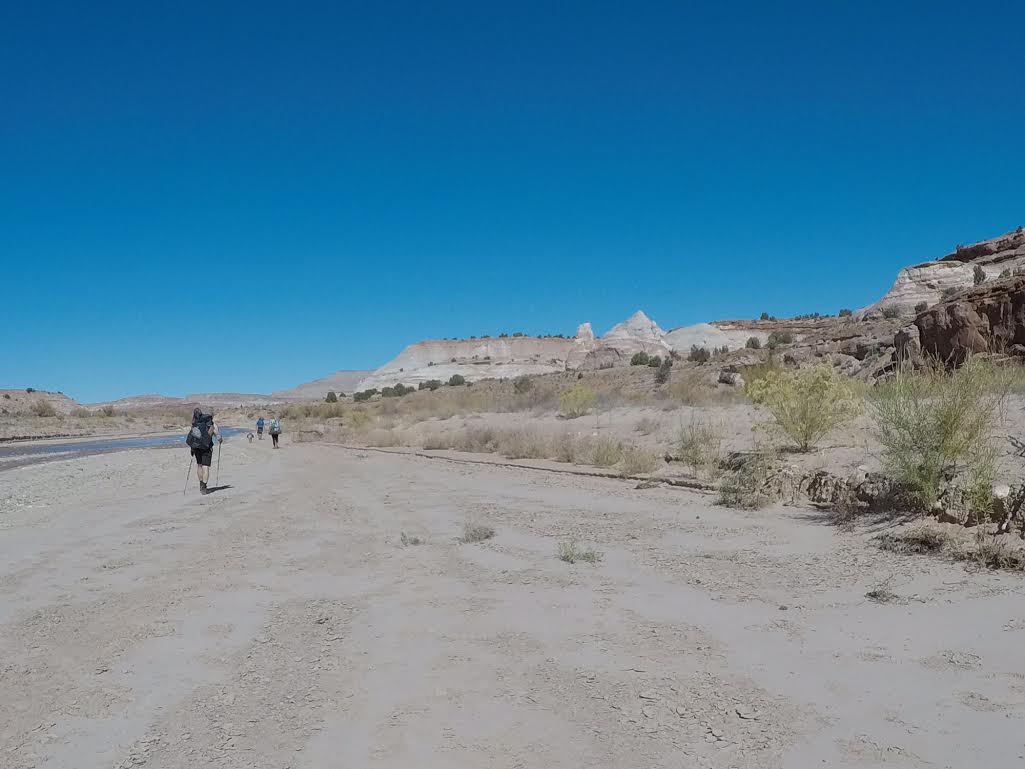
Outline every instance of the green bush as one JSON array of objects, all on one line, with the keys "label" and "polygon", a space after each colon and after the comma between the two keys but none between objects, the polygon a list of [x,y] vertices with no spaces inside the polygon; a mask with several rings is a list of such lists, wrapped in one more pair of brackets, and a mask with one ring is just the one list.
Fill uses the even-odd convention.
[{"label": "green bush", "polygon": [[593,465],[601,467],[610,467],[621,461],[624,453],[622,444],[617,440],[609,435],[596,440],[592,446],[590,460]]},{"label": "green bush", "polygon": [[560,393],[560,413],[567,418],[576,418],[587,414],[596,404],[596,396],[593,390],[583,385],[578,384]]},{"label": "green bush", "polygon": [[438,389],[444,384],[439,380],[434,379],[421,382],[418,386],[418,390],[428,390],[433,391]]},{"label": "green bush", "polygon": [[709,351],[706,347],[696,345],[692,345],[691,349],[688,355],[688,360],[692,362],[701,363],[706,363],[711,359],[711,355]]},{"label": "green bush", "polygon": [[369,401],[375,395],[379,392],[376,388],[372,388],[360,392],[354,393],[353,397],[354,401],[359,402]]},{"label": "green bush", "polygon": [[889,319],[894,319],[900,317],[901,313],[899,307],[893,305],[889,305],[882,308],[882,314],[884,318]]},{"label": "green bush", "polygon": [[838,316],[841,317],[847,317],[852,316],[853,313],[851,309],[845,308],[839,309]]},{"label": "green bush", "polygon": [[448,386],[460,386],[466,384],[466,381],[464,376],[457,374],[453,374],[448,381]]},{"label": "green bush", "polygon": [[759,338],[752,336],[746,341],[745,346],[748,349],[761,349],[762,344]]},{"label": "green bush", "polygon": [[789,332],[785,332],[776,330],[770,333],[767,342],[767,347],[770,349],[775,349],[780,346],[787,344],[791,344],[793,341],[793,336]]},{"label": "green bush", "polygon": [[928,309],[928,304],[925,300],[915,305],[914,309],[916,313],[921,313]]},{"label": "green bush", "polygon": [[109,418],[114,417],[116,412],[112,405],[109,404],[102,407],[101,412],[102,415]]},{"label": "green bush", "polygon": [[861,405],[852,388],[850,382],[839,374],[829,364],[820,364],[795,370],[770,370],[747,386],[747,392],[754,402],[765,407],[773,418],[772,424],[783,434],[792,440],[802,453],[811,450],[821,438],[859,413]]},{"label": "green bush", "polygon": [[770,315],[766,312],[762,312],[760,316],[760,320],[765,321],[771,320],[770,319]]},{"label": "green bush", "polygon": [[996,370],[981,361],[971,359],[955,371],[899,372],[896,377],[873,388],[869,399],[876,437],[883,448],[883,461],[888,473],[917,500],[923,509],[928,509],[938,500],[945,483],[958,479],[962,484],[969,502],[976,499],[976,506],[987,506],[996,463],[996,452],[991,441],[1003,393]]},{"label": "green bush", "polygon": [[525,375],[519,375],[513,381],[514,391],[519,394],[525,393],[531,390],[533,386],[533,383],[529,376]]},{"label": "green bush", "polygon": [[648,365],[649,361],[649,357],[646,352],[640,351],[633,355],[630,362],[632,366],[639,366]]},{"label": "green bush", "polygon": [[944,299],[948,299],[952,297],[959,292],[957,286],[950,286],[942,290],[942,296]]},{"label": "green bush", "polygon": [[986,281],[987,277],[985,272],[981,266],[975,265],[973,271],[973,281],[976,286],[980,285]]},{"label": "green bush", "polygon": [[402,397],[415,391],[415,388],[399,383],[391,387],[382,388],[381,393],[382,397],[386,398],[395,397]]},{"label": "green bush", "polygon": [[769,498],[766,487],[772,459],[762,451],[743,458],[739,464],[724,475],[719,484],[717,504],[737,509],[756,510],[768,504]]},{"label": "green bush", "polygon": [[649,358],[648,366],[653,368],[657,368],[661,366],[662,360],[660,356],[656,355]]},{"label": "green bush", "polygon": [[338,400],[337,394],[333,391],[329,391],[326,396],[325,401],[327,403],[336,403]]}]

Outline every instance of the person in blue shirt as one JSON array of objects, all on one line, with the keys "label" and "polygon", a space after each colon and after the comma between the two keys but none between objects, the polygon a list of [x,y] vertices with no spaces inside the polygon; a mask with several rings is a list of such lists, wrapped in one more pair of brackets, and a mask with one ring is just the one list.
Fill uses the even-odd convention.
[{"label": "person in blue shirt", "polygon": [[261,416],[257,419],[256,423],[258,439],[262,440],[265,423],[264,418]]}]

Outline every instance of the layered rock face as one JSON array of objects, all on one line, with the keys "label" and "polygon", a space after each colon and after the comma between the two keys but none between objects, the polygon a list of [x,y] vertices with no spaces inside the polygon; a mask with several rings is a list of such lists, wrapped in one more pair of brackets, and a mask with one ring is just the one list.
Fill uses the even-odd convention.
[{"label": "layered rock face", "polygon": [[975,287],[929,309],[917,316],[914,322],[918,332],[918,343],[923,353],[952,364],[961,363],[969,355],[986,352],[1025,354],[1025,276],[1014,276]]},{"label": "layered rock face", "polygon": [[1025,232],[1021,228],[1002,236],[957,249],[940,259],[902,269],[892,287],[880,300],[857,312],[855,318],[880,316],[886,308],[891,308],[902,316],[909,317],[916,315],[915,307],[923,303],[931,306],[943,300],[945,292],[970,289],[975,283],[975,267],[981,268],[987,281],[998,279],[1002,274],[1025,268]]}]

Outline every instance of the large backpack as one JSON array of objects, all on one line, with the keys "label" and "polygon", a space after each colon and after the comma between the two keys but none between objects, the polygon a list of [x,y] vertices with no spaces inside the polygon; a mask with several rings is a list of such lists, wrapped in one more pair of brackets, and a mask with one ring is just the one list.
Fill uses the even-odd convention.
[{"label": "large backpack", "polygon": [[212,447],[213,443],[213,439],[210,433],[213,422],[213,414],[200,414],[199,417],[193,419],[192,426],[186,438],[186,442],[189,447],[195,449],[207,449]]},{"label": "large backpack", "polygon": [[275,435],[280,434],[281,430],[280,423],[278,419],[273,419],[270,424],[269,430],[270,434]]}]

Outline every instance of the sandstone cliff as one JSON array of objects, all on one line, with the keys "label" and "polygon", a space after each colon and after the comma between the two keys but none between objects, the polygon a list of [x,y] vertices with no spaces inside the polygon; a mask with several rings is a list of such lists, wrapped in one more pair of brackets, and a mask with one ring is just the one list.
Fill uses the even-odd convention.
[{"label": "sandstone cliff", "polygon": [[1025,230],[1020,228],[999,237],[958,248],[953,252],[939,259],[902,269],[891,287],[881,299],[857,312],[856,318],[881,316],[885,309],[890,308],[905,317],[912,317],[921,303],[931,306],[941,301],[952,292],[971,288],[975,283],[975,272],[977,267],[983,271],[987,282],[1025,267]]}]

